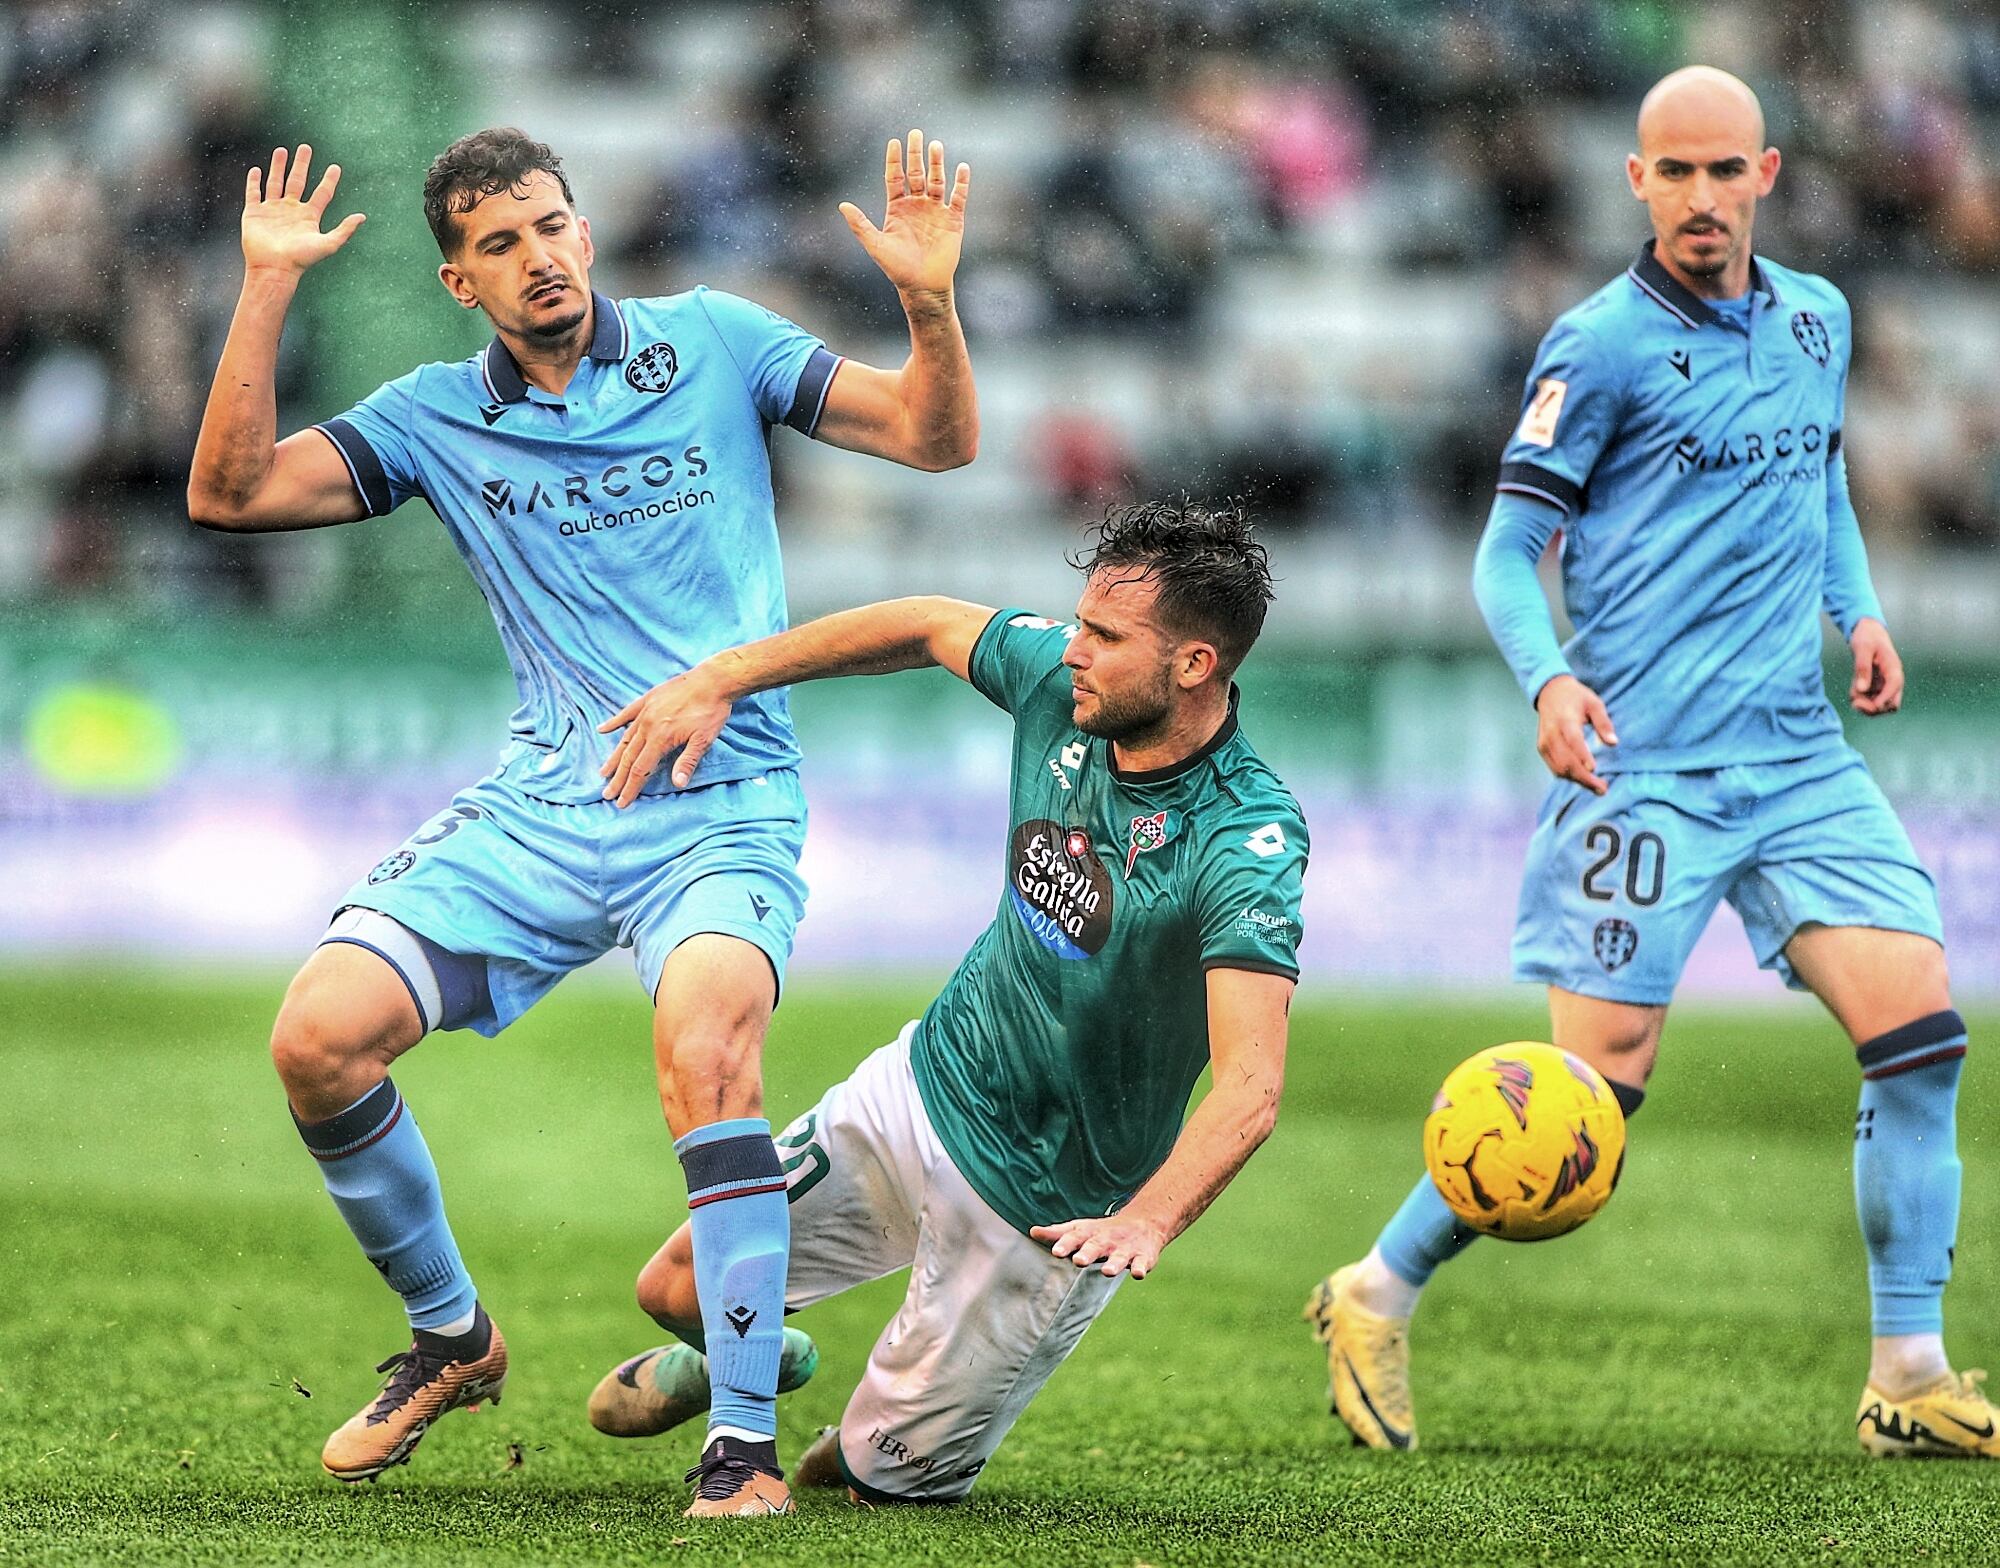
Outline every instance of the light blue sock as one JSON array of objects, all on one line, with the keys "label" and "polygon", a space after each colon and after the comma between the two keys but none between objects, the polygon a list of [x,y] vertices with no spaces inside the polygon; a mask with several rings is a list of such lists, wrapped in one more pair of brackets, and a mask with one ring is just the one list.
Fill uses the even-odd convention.
[{"label": "light blue sock", "polygon": [[1376,1245],[1385,1264],[1404,1282],[1421,1288],[1439,1265],[1458,1255],[1479,1233],[1459,1222],[1426,1172],[1380,1234]]},{"label": "light blue sock", "polygon": [[317,1161],[330,1196],[370,1261],[401,1298],[413,1328],[436,1330],[472,1315],[478,1297],[446,1220],[435,1164],[406,1104],[387,1078],[373,1091],[331,1119],[309,1124],[294,1118],[304,1142]]},{"label": "light blue sock", "polygon": [[1857,1048],[1864,1076],[1855,1133],[1854,1178],[1857,1208],[1868,1255],[1874,1336],[1943,1333],[1942,1295],[1951,1272],[1960,1200],[1961,1166],[1955,1150],[1955,1104],[1968,1035],[1962,1019],[1954,1010],[1933,1014]]},{"label": "light blue sock", "polygon": [[775,1396],[783,1342],[783,1310],[789,1246],[789,1220],[784,1176],[767,1120],[746,1117],[714,1123],[686,1134],[674,1144],[686,1175],[696,1283],[713,1393],[708,1427],[730,1427],[776,1439]]}]

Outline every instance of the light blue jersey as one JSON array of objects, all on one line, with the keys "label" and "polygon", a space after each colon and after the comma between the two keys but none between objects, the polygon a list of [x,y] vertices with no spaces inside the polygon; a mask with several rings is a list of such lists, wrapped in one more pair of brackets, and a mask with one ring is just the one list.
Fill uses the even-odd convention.
[{"label": "light blue jersey", "polygon": [[[671,297],[615,302],[596,294],[593,341],[561,398],[530,387],[500,339],[459,364],[430,363],[384,386],[343,416],[317,425],[344,457],[369,515],[382,515],[421,494],[439,515],[491,608],[520,693],[498,776],[532,798],[570,805],[599,799],[599,769],[614,742],[596,727],[644,691],[720,650],[784,630],[786,615],[767,443],[778,423],[812,434],[840,359],[795,324],[741,298],[699,287]],[[703,783],[727,783],[794,766],[799,758],[783,690],[740,701],[703,765]],[[670,791],[669,769],[660,769],[647,792]]]},{"label": "light blue jersey", "polygon": [[[1851,322],[1844,298],[1825,281],[1759,261],[1746,299],[1709,306],[1667,274],[1648,246],[1625,275],[1558,320],[1542,344],[1474,573],[1482,610],[1530,700],[1557,674],[1573,673],[1602,696],[1621,744],[1595,748],[1607,795],[1559,778],[1550,785],[1529,849],[1513,944],[1514,976],[1621,1003],[1665,1005],[1717,902],[1727,899],[1742,917],[1760,963],[1796,985],[1784,947],[1804,924],[1877,927],[1943,939],[1934,885],[1860,756],[1847,747],[1824,687],[1819,616],[1823,607],[1846,636],[1862,616],[1880,618],[1839,453]],[[1563,589],[1576,636],[1559,649],[1533,565],[1558,528],[1563,528]]]},{"label": "light blue jersey", "polygon": [[[1845,297],[1825,280],[1757,259],[1746,306],[1718,311],[1668,275],[1649,245],[1626,273],[1557,320],[1542,343],[1500,472],[1501,500],[1481,550],[1479,596],[1504,651],[1531,700],[1552,676],[1571,671],[1604,699],[1621,744],[1598,751],[1598,770],[1682,771],[1803,758],[1842,744],[1840,723],[1824,692],[1819,614],[1825,607],[1845,635],[1862,616],[1879,617],[1839,455],[1852,324]],[[1557,527],[1563,528],[1562,591],[1576,634],[1558,650],[1538,591],[1514,592]]]}]

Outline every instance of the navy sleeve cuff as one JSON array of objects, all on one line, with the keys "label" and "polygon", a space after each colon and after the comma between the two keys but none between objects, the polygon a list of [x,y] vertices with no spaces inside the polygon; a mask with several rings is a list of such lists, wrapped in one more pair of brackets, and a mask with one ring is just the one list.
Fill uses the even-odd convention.
[{"label": "navy sleeve cuff", "polygon": [[343,459],[369,516],[382,516],[393,509],[393,499],[385,470],[369,443],[347,419],[337,417],[314,426],[330,440]]},{"label": "navy sleeve cuff", "polygon": [[1582,488],[1564,477],[1536,464],[1525,462],[1512,462],[1501,465],[1497,486],[1500,491],[1523,494],[1545,501],[1572,516],[1583,511],[1584,495]]},{"label": "navy sleeve cuff", "polygon": [[814,434],[822,414],[833,377],[843,358],[820,346],[814,350],[801,373],[791,406],[785,417],[784,424],[810,437]]}]

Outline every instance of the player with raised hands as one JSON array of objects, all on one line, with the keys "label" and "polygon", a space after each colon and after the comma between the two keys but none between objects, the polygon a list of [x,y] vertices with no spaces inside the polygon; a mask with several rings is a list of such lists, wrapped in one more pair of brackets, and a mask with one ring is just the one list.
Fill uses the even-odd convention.
[{"label": "player with raised hands", "polygon": [[591,288],[592,236],[557,155],[516,129],[462,137],[431,164],[423,197],[448,293],[489,318],[495,337],[469,360],[418,367],[339,416],[278,440],[273,375],[285,315],[303,274],[352,240],[360,213],[323,229],[339,170],[309,188],[311,148],[274,152],[267,177],[251,171],[241,227],[246,275],[194,453],[187,503],[196,523],[243,532],[308,528],[380,516],[421,495],[438,515],[491,606],[520,695],[501,762],[355,884],[284,998],[271,1052],[301,1134],[361,1249],[403,1301],[414,1337],[380,1394],[328,1440],[322,1462],[341,1480],[363,1480],[404,1461],[439,1415],[502,1391],[508,1355],[447,1226],[437,1172],[389,1067],[433,1028],[497,1033],[567,973],[615,946],[631,947],[653,1012],[660,1097],[685,1170],[716,1395],[692,1513],[738,1513],[744,1497],[780,1495],[773,1414],[788,1236],[780,1161],[763,1114],[759,1056],[806,892],[797,870],[805,817],[784,693],[767,692],[738,705],[696,790],[651,789],[617,809],[601,798],[601,719],[672,672],[785,625],[767,439],[775,426],[921,469],[947,469],[973,458],[979,426],[972,374],[953,299],[971,171],[945,186],[943,148],[917,131],[888,145],[881,226],[847,205],[842,214],[899,293],[910,326],[909,358],[891,370],[843,359],[802,328],[744,299],[700,287],[664,298],[613,300]]}]

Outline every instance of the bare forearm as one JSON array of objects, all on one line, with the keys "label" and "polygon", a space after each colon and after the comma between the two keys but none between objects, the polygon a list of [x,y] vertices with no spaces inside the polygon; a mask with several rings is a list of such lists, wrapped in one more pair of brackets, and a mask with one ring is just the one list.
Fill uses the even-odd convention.
[{"label": "bare forearm", "polygon": [[903,299],[911,336],[911,354],[900,372],[899,387],[912,444],[929,468],[949,468],[971,462],[978,448],[979,420],[975,385],[969,355],[952,296],[948,291],[904,294]]},{"label": "bare forearm", "polygon": [[721,652],[703,663],[730,700],[808,680],[851,675],[882,674],[936,664],[930,645],[934,611],[950,602],[932,597],[912,597],[873,604],[829,615],[767,638]]},{"label": "bare forearm", "polygon": [[277,440],[275,386],[276,361],[284,322],[297,285],[297,275],[270,269],[254,269],[247,273],[205,410],[193,458],[189,487],[190,507],[240,505],[254,495],[272,471]]},{"label": "bare forearm", "polygon": [[1280,1084],[1261,1078],[1249,1078],[1235,1084],[1214,1086],[1185,1124],[1166,1161],[1140,1189],[1123,1212],[1127,1217],[1142,1218],[1158,1226],[1165,1241],[1172,1241],[1188,1228],[1227,1186],[1275,1126]]}]

